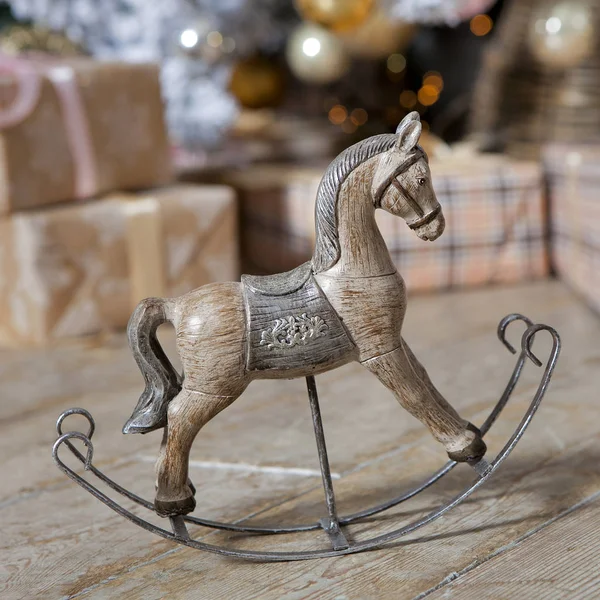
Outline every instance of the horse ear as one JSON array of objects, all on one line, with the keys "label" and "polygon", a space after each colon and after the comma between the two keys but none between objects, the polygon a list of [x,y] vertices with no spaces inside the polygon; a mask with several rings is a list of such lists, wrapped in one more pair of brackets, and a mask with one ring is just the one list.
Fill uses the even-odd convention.
[{"label": "horse ear", "polygon": [[411,123],[416,121],[420,121],[420,116],[417,111],[413,111],[408,113],[399,124],[396,130],[396,134],[400,135],[405,127]]},{"label": "horse ear", "polygon": [[417,114],[417,120],[412,120],[404,125],[407,118],[407,116],[399,126],[400,131],[398,135],[398,139],[396,143],[396,147],[403,152],[407,153],[416,147],[422,132],[422,126]]}]

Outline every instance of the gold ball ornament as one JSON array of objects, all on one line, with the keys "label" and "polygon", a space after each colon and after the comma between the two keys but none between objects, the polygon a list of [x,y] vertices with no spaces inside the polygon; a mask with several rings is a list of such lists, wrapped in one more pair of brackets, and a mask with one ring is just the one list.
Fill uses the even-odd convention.
[{"label": "gold ball ornament", "polygon": [[529,35],[529,45],[534,57],[547,67],[562,69],[573,67],[589,56],[593,49],[595,41],[595,34],[590,6],[588,2],[573,0],[556,2],[549,5],[544,3],[535,10],[532,16]]},{"label": "gold ball ornament", "polygon": [[377,59],[384,58],[397,51],[406,48],[412,39],[417,30],[416,25],[393,19],[380,10],[375,10],[365,23],[352,32],[339,35],[345,47],[351,55],[371,59]]},{"label": "gold ball ornament", "polygon": [[229,89],[243,107],[255,109],[278,106],[283,98],[285,84],[283,72],[279,66],[263,57],[254,57],[237,62],[233,69],[229,85]]},{"label": "gold ball ornament", "polygon": [[328,83],[339,79],[347,72],[350,63],[348,55],[341,40],[323,28],[309,23],[305,23],[299,26],[292,34],[288,40],[286,51],[286,57],[290,68],[296,77],[306,82],[320,84]]},{"label": "gold ball ornament", "polygon": [[322,26],[332,31],[339,32],[348,31],[356,28],[365,22],[373,8],[374,0],[295,0],[295,5],[302,18],[306,20]]}]

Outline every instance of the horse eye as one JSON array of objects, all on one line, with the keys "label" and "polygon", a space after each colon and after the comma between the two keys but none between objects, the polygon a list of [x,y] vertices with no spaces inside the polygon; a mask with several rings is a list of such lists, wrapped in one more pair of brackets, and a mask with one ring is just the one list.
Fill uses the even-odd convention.
[{"label": "horse eye", "polygon": [[421,177],[417,179],[417,181],[418,185],[422,186],[426,184],[427,180],[425,178]]}]

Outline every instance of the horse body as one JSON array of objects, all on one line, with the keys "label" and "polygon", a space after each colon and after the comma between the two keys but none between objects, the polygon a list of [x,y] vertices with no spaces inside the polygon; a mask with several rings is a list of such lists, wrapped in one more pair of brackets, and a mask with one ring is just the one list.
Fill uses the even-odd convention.
[{"label": "horse body", "polygon": [[[302,299],[303,286],[311,285],[313,306],[321,307],[318,292],[326,298],[325,313],[334,316],[328,320],[301,310],[289,315],[289,348],[303,343],[319,344],[315,338],[344,330],[347,342],[339,335],[337,354],[310,361],[291,358],[262,369],[248,369],[253,343],[248,301],[243,283],[210,284],[176,299],[149,299],[141,303],[130,320],[129,335],[133,353],[146,380],[146,389],[123,432],[143,432],[164,426],[165,432],[157,467],[156,511],[163,515],[186,514],[196,506],[187,475],[189,453],[193,440],[203,425],[238,398],[253,379],[298,377],[322,372],[356,360],[376,375],[406,409],[425,424],[454,460],[478,460],[486,451],[479,432],[456,413],[431,382],[425,370],[400,335],[407,303],[403,279],[397,272],[375,220],[375,209],[380,208],[403,218],[421,239],[434,241],[444,230],[444,219],[432,187],[426,156],[417,144],[422,127],[415,112],[402,121],[396,135],[377,136],[361,142],[341,154],[328,169],[319,188],[316,210],[317,239],[314,257],[305,280],[292,287]],[[158,325],[171,320],[176,330],[178,351],[183,364],[183,382],[161,350],[155,335]],[[255,345],[269,344],[285,357],[286,347],[266,330]],[[265,295],[263,310],[268,311],[286,303],[274,296]],[[297,269],[286,277],[298,278],[305,270]],[[310,347],[298,356],[311,357]],[[262,349],[268,365],[268,350]],[[286,276],[278,276],[284,287]],[[286,320],[276,319],[278,328]]]}]

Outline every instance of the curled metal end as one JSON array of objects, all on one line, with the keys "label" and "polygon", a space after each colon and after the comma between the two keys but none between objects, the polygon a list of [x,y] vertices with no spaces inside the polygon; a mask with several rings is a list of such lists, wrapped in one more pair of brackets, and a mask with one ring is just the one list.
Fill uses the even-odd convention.
[{"label": "curled metal end", "polygon": [[52,455],[55,462],[59,467],[64,467],[64,464],[58,456],[58,448],[64,443],[66,443],[73,453],[77,450],[68,442],[72,439],[78,439],[82,441],[87,448],[87,451],[84,466],[85,470],[89,470],[91,467],[93,456],[93,445],[88,436],[80,432],[69,432],[60,436],[53,445]]},{"label": "curled metal end", "polygon": [[560,349],[560,338],[555,329],[547,325],[541,324],[534,325],[531,325],[523,335],[522,340],[522,350],[525,354],[536,366],[541,367],[543,363],[539,359],[533,352],[531,348],[536,333],[543,330],[548,331],[551,335],[553,339],[553,354],[555,357]]},{"label": "curled metal end", "polygon": [[514,347],[506,338],[506,331],[509,324],[513,322],[518,320],[522,321],[530,328],[534,323],[527,317],[518,313],[514,313],[508,315],[501,320],[498,326],[497,333],[499,339],[504,345],[512,354],[516,354],[518,352]]},{"label": "curled metal end", "polygon": [[95,430],[95,422],[91,414],[86,410],[82,408],[73,408],[66,410],[61,414],[57,420],[56,426],[57,432],[59,436],[63,436],[62,424],[65,419],[70,416],[76,414],[84,416],[87,420],[89,424],[88,432],[86,436],[89,442],[91,439]]}]

